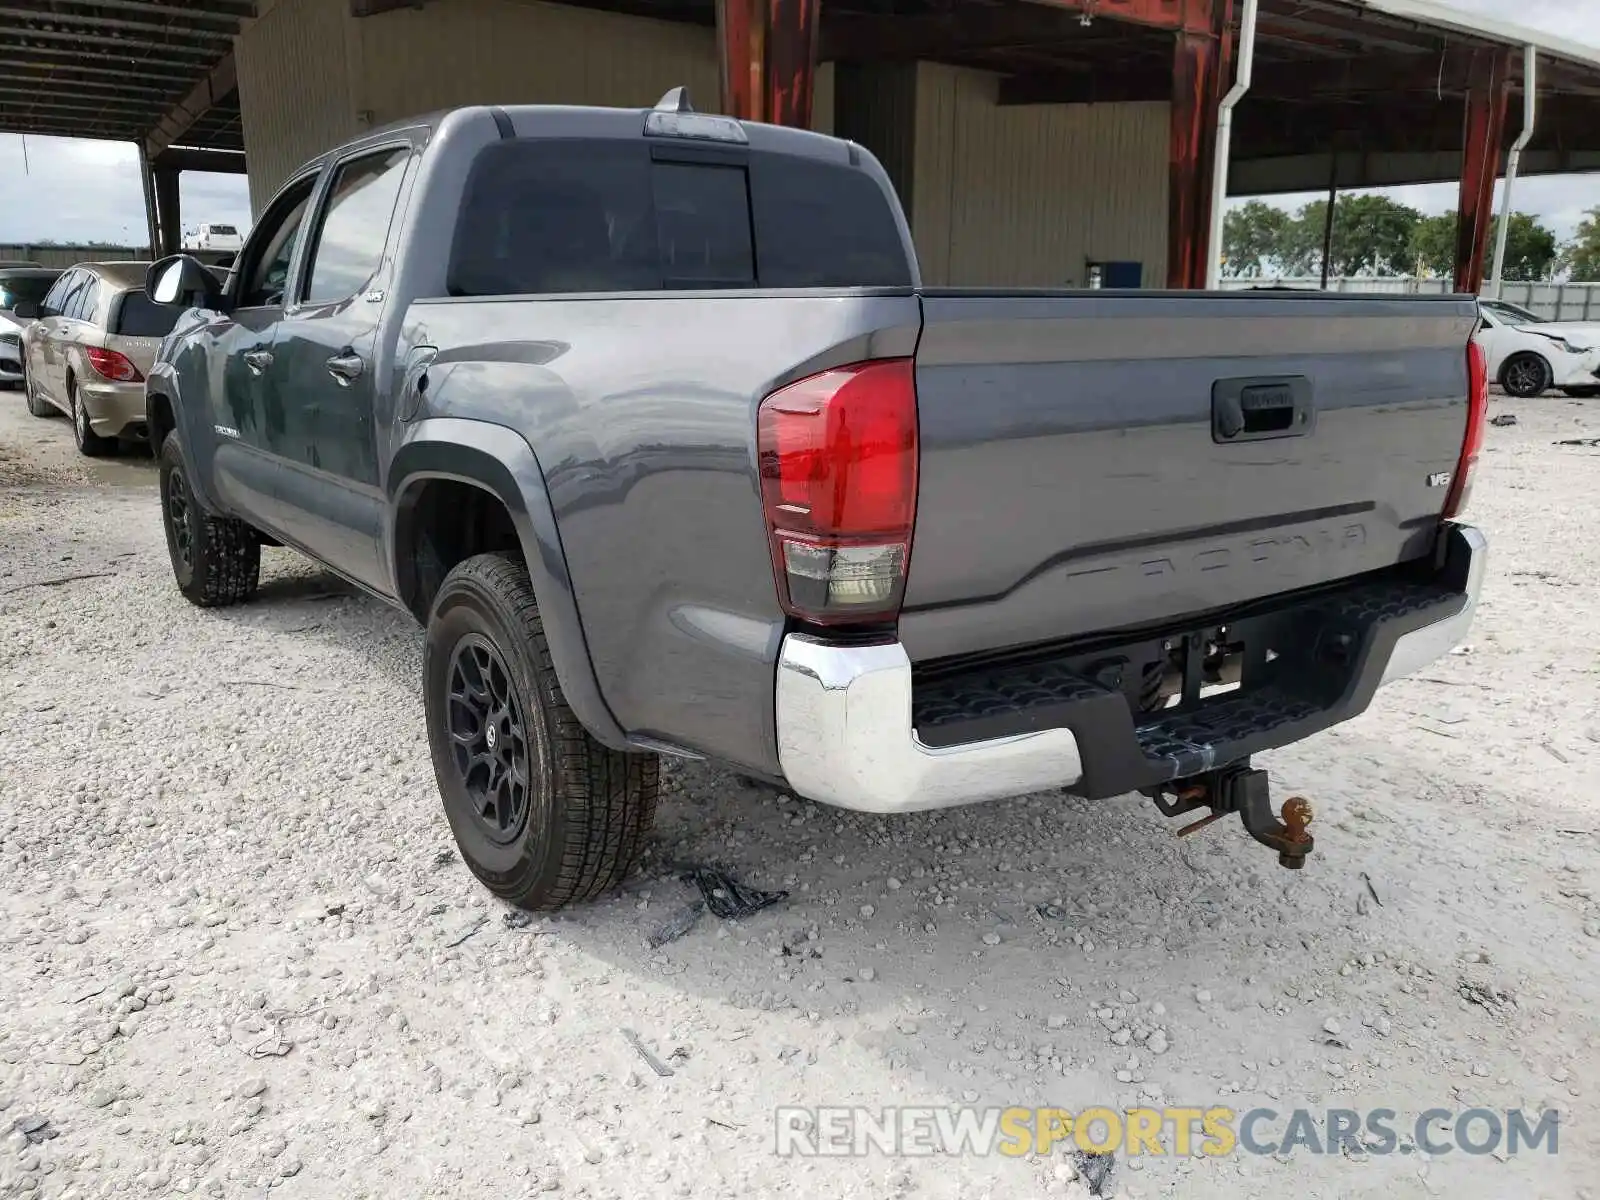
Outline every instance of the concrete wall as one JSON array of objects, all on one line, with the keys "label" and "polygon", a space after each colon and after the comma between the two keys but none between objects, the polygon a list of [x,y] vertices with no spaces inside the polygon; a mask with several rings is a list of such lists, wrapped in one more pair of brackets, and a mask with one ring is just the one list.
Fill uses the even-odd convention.
[{"label": "concrete wall", "polygon": [[[238,38],[237,54],[246,151],[249,156],[252,208],[256,213],[294,167],[358,131],[438,109],[478,103],[549,103],[647,107],[673,86],[686,85],[697,108],[715,112],[720,94],[715,36],[709,28],[527,0],[436,0],[419,9],[407,7],[360,19],[349,17],[347,0],[278,0]],[[814,127],[831,132],[833,117],[833,68],[819,70]]]},{"label": "concrete wall", "polygon": [[42,244],[0,244],[0,260],[35,262],[44,267],[65,268],[84,262],[144,261],[149,259],[149,246],[130,247],[95,245]]},{"label": "concrete wall", "polygon": [[1165,286],[1167,241],[1169,105],[1164,103],[999,107],[997,75],[924,62],[917,67],[914,166],[909,213],[926,282],[958,286],[1086,286],[1086,261],[1141,261],[1144,286]]}]

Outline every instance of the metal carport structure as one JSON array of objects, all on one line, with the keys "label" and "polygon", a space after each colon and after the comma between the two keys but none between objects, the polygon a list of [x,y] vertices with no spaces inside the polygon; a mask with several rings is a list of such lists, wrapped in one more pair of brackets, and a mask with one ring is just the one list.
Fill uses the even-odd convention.
[{"label": "metal carport structure", "polygon": [[253,0],[11,0],[0,5],[0,132],[135,142],[140,152],[151,247],[175,247],[179,244],[178,173],[184,170],[244,172],[244,149],[232,49],[243,20],[253,15]]},{"label": "metal carport structure", "polygon": [[[1253,86],[1236,112],[1229,176],[1233,195],[1461,180],[1457,286],[1476,291],[1492,207],[1493,184],[1522,116],[1508,101],[1520,86],[1523,46],[1539,50],[1541,103],[1536,132],[1521,161],[1524,174],[1600,169],[1600,52],[1422,0],[1261,0]],[[1007,109],[1162,102],[1170,106],[1166,170],[1166,284],[1199,287],[1207,264],[1218,103],[1232,80],[1241,0],[591,0],[574,6],[699,27],[714,39],[722,79],[721,109],[747,118],[809,124],[819,63],[869,73],[922,62],[982,70],[998,80],[995,103]],[[135,141],[145,159],[152,244],[167,249],[178,244],[177,171],[243,169],[248,120],[242,120],[234,55],[251,37],[251,20],[276,8],[314,14],[355,43],[362,30],[429,14],[469,13],[493,39],[497,13],[529,7],[512,0],[94,0],[0,0],[0,130]],[[883,123],[916,115],[841,108],[834,130],[869,145],[905,188],[912,186]],[[343,110],[318,116],[316,139],[356,133],[371,116],[339,81],[321,81]],[[250,101],[282,108],[283,123],[312,127],[299,96],[278,90]],[[503,84],[476,99],[517,102]]]}]

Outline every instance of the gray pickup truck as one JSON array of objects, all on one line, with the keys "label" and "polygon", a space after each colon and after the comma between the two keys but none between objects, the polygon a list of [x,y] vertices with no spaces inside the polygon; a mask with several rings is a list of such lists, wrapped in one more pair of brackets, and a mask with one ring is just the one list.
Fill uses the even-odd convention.
[{"label": "gray pickup truck", "polygon": [[1059,788],[1093,798],[1143,791],[1166,812],[1230,813],[1292,868],[1313,848],[1302,801],[1276,812],[1252,756],[1360,714],[1379,685],[1440,656],[1467,630],[1485,569],[1485,538],[1458,521],[1482,435],[1487,393],[1472,298],[1077,291],[969,291],[923,287],[906,221],[883,169],[861,146],[826,136],[698,114],[675,92],[653,110],[472,107],[374,132],[308,163],[267,206],[225,284],[182,255],[152,265],[148,294],[185,309],[149,378],[148,412],[172,565],[182,594],[201,607],[244,601],[256,590],[262,544],[290,546],[425,624],[424,707],[438,786],[465,862],[496,895],[541,909],[593,896],[621,880],[646,838],[657,801],[659,756],[716,760],[825,804],[891,814]]}]

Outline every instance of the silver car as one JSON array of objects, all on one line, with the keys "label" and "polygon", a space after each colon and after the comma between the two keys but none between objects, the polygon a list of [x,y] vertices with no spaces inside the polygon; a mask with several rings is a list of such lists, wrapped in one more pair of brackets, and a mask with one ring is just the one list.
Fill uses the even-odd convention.
[{"label": "silver car", "polygon": [[20,386],[22,382],[21,331],[28,322],[14,316],[13,311],[17,304],[40,303],[60,274],[61,270],[32,266],[16,266],[0,262],[0,387]]},{"label": "silver car", "polygon": [[73,418],[75,439],[82,454],[96,456],[113,452],[120,440],[143,440],[146,435],[145,379],[163,339],[177,320],[178,309],[152,303],[143,292],[147,262],[81,263],[62,274],[39,306],[21,305],[17,317],[36,317],[21,333],[28,411],[45,417],[59,410]]}]

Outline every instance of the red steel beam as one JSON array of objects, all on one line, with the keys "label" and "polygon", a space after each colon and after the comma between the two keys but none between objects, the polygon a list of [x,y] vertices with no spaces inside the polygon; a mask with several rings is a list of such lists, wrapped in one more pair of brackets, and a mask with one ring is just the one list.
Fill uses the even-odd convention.
[{"label": "red steel beam", "polygon": [[802,128],[811,128],[818,44],[820,0],[767,0],[768,22],[766,88],[766,119],[772,123]]},{"label": "red steel beam", "polygon": [[1212,0],[1045,0],[1049,5],[1079,12],[1091,18],[1105,18],[1167,30],[1206,34],[1211,32]]},{"label": "red steel beam", "polygon": [[1475,294],[1481,289],[1485,268],[1484,263],[1493,211],[1494,188],[1501,161],[1512,64],[1510,50],[1498,50],[1481,57],[1465,103],[1462,166],[1458,200],[1457,237],[1454,268],[1454,289],[1459,293]]},{"label": "red steel beam", "polygon": [[716,9],[720,67],[722,112],[744,119],[808,128],[812,118],[818,40],[820,0],[717,0]]},{"label": "red steel beam", "polygon": [[1233,50],[1233,0],[1189,0],[1185,14],[1192,18],[1202,2],[1208,7],[1203,33],[1185,27],[1175,38],[1169,144],[1169,233],[1167,287],[1179,289],[1204,288],[1209,244],[1210,199],[1218,117],[1218,106],[1231,73]]}]

